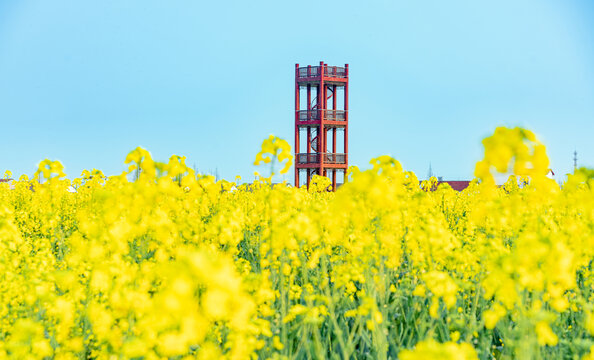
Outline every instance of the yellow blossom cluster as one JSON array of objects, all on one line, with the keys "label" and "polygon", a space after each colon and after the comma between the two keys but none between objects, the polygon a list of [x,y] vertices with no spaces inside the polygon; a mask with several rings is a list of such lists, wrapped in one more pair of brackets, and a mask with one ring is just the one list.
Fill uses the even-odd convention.
[{"label": "yellow blossom cluster", "polygon": [[[184,157],[173,155],[168,162],[155,161],[148,151],[139,147],[126,156],[127,172],[107,178],[100,170],[84,171],[78,179],[66,180],[62,163],[45,159],[34,177],[0,183],[0,358],[17,359],[541,359],[594,359],[594,171],[580,168],[561,185],[546,177],[549,164],[544,145],[529,130],[500,128],[484,141],[485,156],[476,166],[476,180],[461,193],[432,179],[421,182],[394,159],[384,155],[372,160],[370,170],[348,169],[348,182],[332,193],[329,179],[315,175],[308,189],[271,183],[271,178],[260,177],[252,184],[234,183],[199,174],[186,166]],[[255,162],[268,164],[272,176],[275,164],[282,163],[282,174],[293,164],[289,143],[273,136],[265,140]],[[495,186],[494,172],[514,172],[505,185]]]}]

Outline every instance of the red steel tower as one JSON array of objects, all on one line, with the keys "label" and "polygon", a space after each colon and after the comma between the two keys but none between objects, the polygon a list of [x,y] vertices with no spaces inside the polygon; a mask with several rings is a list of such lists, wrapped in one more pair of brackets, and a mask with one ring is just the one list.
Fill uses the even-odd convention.
[{"label": "red steel tower", "polygon": [[[344,67],[330,66],[321,62],[319,66],[299,67],[299,63],[295,65],[295,153],[296,157],[295,174],[295,186],[300,187],[301,175],[305,175],[305,183],[309,186],[312,175],[316,174],[331,178],[333,190],[337,189],[337,174],[343,183],[345,180],[348,161],[348,63]],[[330,131],[331,139],[330,144],[327,137]],[[341,99],[339,92],[345,96]],[[337,136],[341,131],[343,136]]]}]

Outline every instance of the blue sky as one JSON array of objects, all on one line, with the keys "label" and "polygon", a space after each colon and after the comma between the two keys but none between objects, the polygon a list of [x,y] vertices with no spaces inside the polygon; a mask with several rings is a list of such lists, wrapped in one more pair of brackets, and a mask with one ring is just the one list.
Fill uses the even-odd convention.
[{"label": "blue sky", "polygon": [[109,175],[122,172],[125,155],[138,145],[149,149],[157,160],[167,160],[171,154],[186,155],[188,164],[232,180],[236,174],[253,181],[253,161],[262,140],[271,133],[293,142],[294,63],[317,65],[321,60],[332,65],[350,64],[350,163],[364,167],[373,156],[390,154],[423,179],[431,162],[434,173],[453,180],[471,178],[475,162],[483,156],[480,140],[500,125],[532,128],[547,145],[553,169],[559,176],[572,170],[573,150],[578,150],[579,165],[594,167],[594,5],[590,0],[404,1],[287,1],[107,0],[97,1],[63,0],[0,0],[0,172],[9,169],[15,174],[32,174],[40,160],[48,158],[62,161],[70,178],[78,176],[83,169],[99,168]]}]

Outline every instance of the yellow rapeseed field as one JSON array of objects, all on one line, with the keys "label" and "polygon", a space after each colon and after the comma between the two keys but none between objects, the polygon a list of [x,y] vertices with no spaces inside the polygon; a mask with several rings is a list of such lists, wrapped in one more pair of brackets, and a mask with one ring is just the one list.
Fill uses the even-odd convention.
[{"label": "yellow rapeseed field", "polygon": [[[292,164],[291,147],[282,139],[271,137],[265,140],[255,162],[264,164],[258,181],[241,185],[194,173],[179,156],[172,156],[167,164],[154,161],[146,150],[139,148],[127,155],[128,172],[107,178],[99,170],[85,171],[79,179],[66,180],[61,163],[48,160],[41,163],[33,181],[25,177],[0,187],[0,358],[19,359],[328,359],[594,359],[594,279],[592,261],[594,254],[594,170],[580,169],[561,186],[546,176],[549,166],[545,148],[528,130],[500,128],[483,141],[486,154],[476,165],[476,181],[459,193],[432,180],[421,182],[392,158],[384,156],[371,160],[371,170],[349,169],[348,182],[335,193],[326,191],[330,180],[316,176],[310,189],[270,184],[270,174],[276,167],[285,173]],[[514,170],[506,185],[497,188],[492,174]]]}]

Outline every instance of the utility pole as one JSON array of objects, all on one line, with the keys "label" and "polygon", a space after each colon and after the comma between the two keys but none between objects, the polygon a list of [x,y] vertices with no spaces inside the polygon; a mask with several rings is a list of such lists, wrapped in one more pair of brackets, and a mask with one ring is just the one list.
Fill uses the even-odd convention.
[{"label": "utility pole", "polygon": [[577,150],[575,150],[574,153],[574,159],[573,157],[574,163],[574,174],[577,169]]}]

